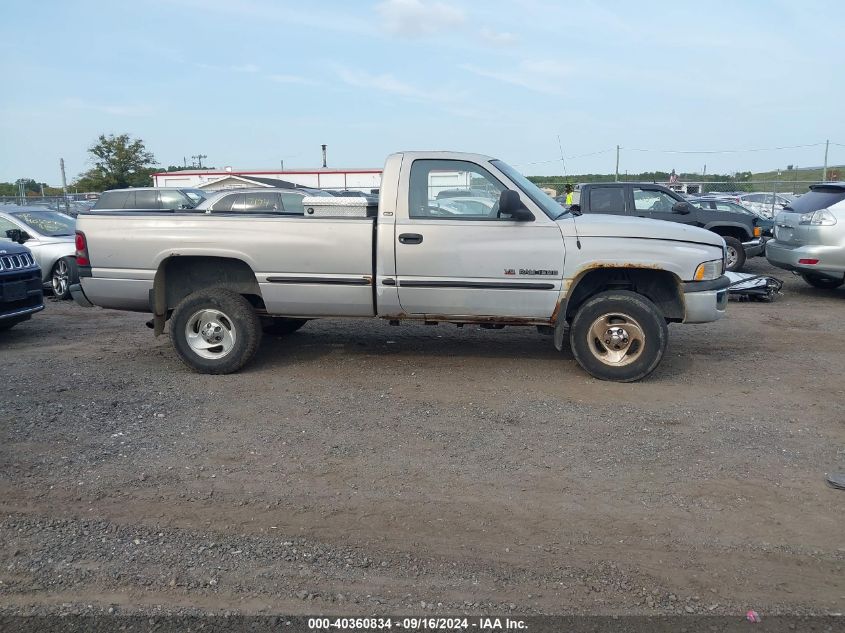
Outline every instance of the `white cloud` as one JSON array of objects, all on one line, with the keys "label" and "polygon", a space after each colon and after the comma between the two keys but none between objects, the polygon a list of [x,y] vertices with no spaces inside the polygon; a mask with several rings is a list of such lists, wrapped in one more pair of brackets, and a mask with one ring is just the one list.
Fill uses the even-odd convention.
[{"label": "white cloud", "polygon": [[506,46],[510,46],[516,43],[517,38],[513,33],[507,32],[498,32],[488,27],[483,27],[479,34],[482,40],[487,44],[495,47]]},{"label": "white cloud", "polygon": [[462,10],[441,2],[426,0],[385,0],[375,7],[381,17],[384,28],[392,34],[397,35],[416,37],[430,35],[460,25],[466,21],[466,15]]},{"label": "white cloud", "polygon": [[127,116],[132,117],[145,116],[149,116],[155,113],[155,108],[148,104],[114,104],[96,103],[77,98],[67,98],[62,101],[63,107],[99,112],[105,114],[116,116]]},{"label": "white cloud", "polygon": [[217,65],[202,63],[194,64],[199,68],[221,72],[228,72],[250,74],[258,73],[260,69],[256,64],[248,63],[237,65]]},{"label": "white cloud", "polygon": [[461,65],[462,69],[482,77],[517,86],[541,93],[556,95],[572,94],[572,90],[560,84],[572,76],[573,70],[570,66],[554,60],[537,59],[539,60],[523,60],[515,70],[503,70],[484,68],[470,64]]},{"label": "white cloud", "polygon": [[377,91],[401,97],[414,102],[431,104],[439,110],[458,116],[476,119],[491,119],[496,118],[468,98],[466,92],[462,89],[446,89],[442,88],[434,90],[424,89],[408,83],[389,73],[373,74],[361,70],[341,67],[336,69],[339,77],[344,83],[359,88]]},{"label": "white cloud", "polygon": [[267,79],[276,83],[289,84],[312,85],[319,85],[318,81],[309,78],[296,75],[284,74],[273,74],[267,75]]},{"label": "white cloud", "polygon": [[363,71],[345,68],[338,68],[338,74],[345,83],[356,87],[367,88],[411,98],[427,100],[431,100],[430,94],[400,80],[388,73],[384,73],[376,75]]}]

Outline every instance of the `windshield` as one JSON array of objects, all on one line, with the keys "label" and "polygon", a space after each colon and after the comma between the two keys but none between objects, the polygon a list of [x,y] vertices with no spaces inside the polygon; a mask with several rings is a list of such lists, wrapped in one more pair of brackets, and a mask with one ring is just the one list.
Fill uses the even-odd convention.
[{"label": "windshield", "polygon": [[73,236],[75,233],[75,220],[67,215],[61,213],[48,211],[23,211],[14,213],[14,217],[21,221],[41,235],[54,237],[63,236]]},{"label": "windshield", "polygon": [[548,217],[554,219],[562,215],[567,212],[562,209],[561,205],[549,196],[533,183],[513,168],[500,160],[493,160],[490,162],[494,165],[518,186],[533,202],[539,206]]}]

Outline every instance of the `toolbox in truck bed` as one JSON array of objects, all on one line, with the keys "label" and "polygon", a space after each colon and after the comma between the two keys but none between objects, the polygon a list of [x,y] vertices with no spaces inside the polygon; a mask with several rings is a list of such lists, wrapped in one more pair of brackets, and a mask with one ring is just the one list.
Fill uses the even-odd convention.
[{"label": "toolbox in truck bed", "polygon": [[378,206],[377,198],[373,197],[306,197],[302,200],[305,217],[365,218],[370,217],[376,217]]}]

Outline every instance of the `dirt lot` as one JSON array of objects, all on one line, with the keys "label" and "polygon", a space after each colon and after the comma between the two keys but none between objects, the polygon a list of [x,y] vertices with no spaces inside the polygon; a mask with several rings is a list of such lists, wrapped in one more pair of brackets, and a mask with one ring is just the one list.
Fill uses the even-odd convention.
[{"label": "dirt lot", "polygon": [[[785,293],[775,304],[731,304],[729,318],[713,325],[671,327],[668,355],[653,377],[636,384],[610,384],[591,379],[532,329],[481,330],[370,322],[312,322],[290,338],[265,338],[257,361],[240,374],[220,377],[193,374],[179,363],[166,337],[154,339],[141,316],[48,301],[46,311],[0,338],[0,611],[35,613],[82,610],[274,613],[376,613],[512,611],[522,613],[738,613],[753,607],[760,612],[827,613],[845,608],[845,493],[825,486],[824,472],[845,468],[845,337],[841,330],[845,291],[821,292],[780,271]],[[751,270],[773,271],[758,259]]]}]

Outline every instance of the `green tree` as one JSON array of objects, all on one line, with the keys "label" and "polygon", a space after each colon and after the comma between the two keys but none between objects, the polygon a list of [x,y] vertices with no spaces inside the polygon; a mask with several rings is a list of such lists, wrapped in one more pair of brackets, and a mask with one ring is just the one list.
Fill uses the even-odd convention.
[{"label": "green tree", "polygon": [[156,162],[152,153],[148,151],[141,139],[133,139],[127,134],[119,135],[100,135],[96,144],[88,149],[94,164],[92,168],[78,177],[75,186],[84,191],[101,191],[107,189],[122,188],[134,186],[149,186],[151,182],[150,175],[156,171]]}]

